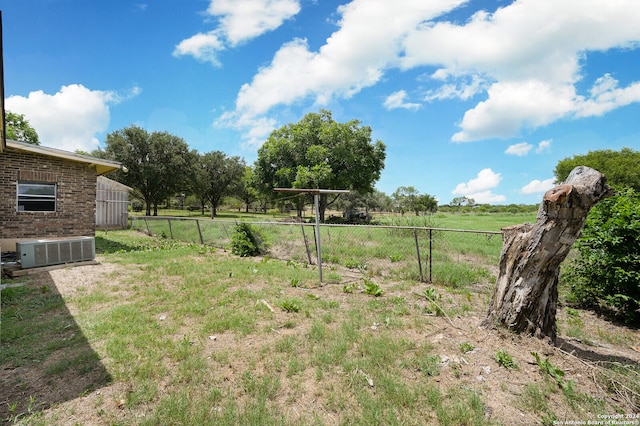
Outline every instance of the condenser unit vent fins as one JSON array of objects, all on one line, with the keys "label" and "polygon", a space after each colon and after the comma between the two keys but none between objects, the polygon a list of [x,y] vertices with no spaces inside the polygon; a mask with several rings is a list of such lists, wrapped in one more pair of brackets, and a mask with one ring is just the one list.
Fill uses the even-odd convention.
[{"label": "condenser unit vent fins", "polygon": [[29,241],[17,242],[16,245],[17,258],[23,269],[69,263],[94,260],[95,256],[95,242],[94,237],[77,237],[66,239],[46,239]]}]

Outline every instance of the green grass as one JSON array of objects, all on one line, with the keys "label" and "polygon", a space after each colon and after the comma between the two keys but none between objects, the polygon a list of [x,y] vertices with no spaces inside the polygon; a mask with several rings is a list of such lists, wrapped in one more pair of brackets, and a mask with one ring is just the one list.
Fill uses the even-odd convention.
[{"label": "green grass", "polygon": [[[431,280],[440,284],[460,288],[483,281],[491,280],[490,273],[479,264],[497,264],[502,243],[500,234],[425,229],[424,226],[443,226],[437,221],[447,217],[446,225],[460,229],[478,229],[499,232],[501,225],[519,223],[531,218],[525,215],[465,215],[437,214],[438,218],[408,216],[400,219],[393,217],[380,221],[389,223],[400,222],[406,228],[391,228],[384,226],[339,226],[321,225],[320,232],[323,262],[327,267],[336,266],[364,273],[368,276],[405,280]],[[146,220],[133,219],[133,228],[164,238],[204,244],[225,250],[231,251],[231,238],[236,222],[228,219],[187,219],[160,217]],[[270,248],[268,256],[307,265],[316,264],[315,229],[312,224],[303,224],[254,222],[253,226],[263,234]],[[329,282],[342,279],[339,271],[332,272]],[[472,216],[477,222],[462,220]]]},{"label": "green grass", "polygon": [[[444,314],[456,321],[470,309],[473,315],[483,315],[485,292],[478,295],[464,289],[468,282],[489,281],[488,273],[476,262],[457,282],[453,273],[443,283],[421,284],[413,280],[386,279],[356,264],[357,278],[329,264],[326,276],[337,275],[336,281],[319,284],[316,267],[292,260],[240,258],[218,248],[149,237],[130,231],[113,231],[96,235],[97,252],[102,260],[118,268],[89,282],[79,284],[63,298],[52,285],[4,289],[2,295],[2,338],[0,368],[8,372],[20,367],[42,370],[43,382],[68,381],[72,383],[86,376],[98,379],[52,402],[46,395],[35,394],[35,401],[10,399],[15,404],[14,416],[25,415],[29,424],[67,424],[69,415],[63,402],[90,401],[102,424],[307,425],[323,424],[456,425],[484,425],[501,423],[485,416],[491,394],[461,362],[455,371],[444,365],[444,355],[471,358],[477,353],[492,352],[470,336],[456,335],[447,350],[430,339],[450,326]],[[588,398],[577,386],[556,392],[549,398],[560,397],[575,414],[602,410],[601,401]],[[543,395],[544,387],[522,387],[528,398],[518,402],[526,412],[539,409],[551,419],[555,403]],[[331,229],[325,237],[336,241],[349,236],[344,229]],[[46,414],[28,411],[47,401],[55,404]],[[613,387],[631,372],[623,372],[601,385]],[[495,361],[506,367],[509,355],[506,351]],[[115,384],[97,395],[91,391],[111,383]],[[338,279],[342,275],[352,280],[345,284]]]}]

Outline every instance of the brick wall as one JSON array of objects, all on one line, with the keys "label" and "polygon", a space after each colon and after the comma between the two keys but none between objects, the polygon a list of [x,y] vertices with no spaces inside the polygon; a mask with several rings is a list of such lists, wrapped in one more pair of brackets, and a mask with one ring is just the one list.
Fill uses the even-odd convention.
[{"label": "brick wall", "polygon": [[[17,150],[9,148],[0,155],[0,239],[33,239],[57,237],[94,236],[95,230],[96,170],[86,164]],[[17,212],[17,181],[57,183],[56,212]]]}]

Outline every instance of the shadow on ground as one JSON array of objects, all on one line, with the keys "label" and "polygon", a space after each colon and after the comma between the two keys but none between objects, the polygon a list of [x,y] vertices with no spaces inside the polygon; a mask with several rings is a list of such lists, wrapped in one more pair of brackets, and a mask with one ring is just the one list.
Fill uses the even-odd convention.
[{"label": "shadow on ground", "polygon": [[41,411],[53,405],[77,398],[109,384],[111,377],[71,314],[48,272],[41,272],[22,279],[23,286],[3,289],[1,294],[0,351],[0,424],[11,423],[23,416]]}]

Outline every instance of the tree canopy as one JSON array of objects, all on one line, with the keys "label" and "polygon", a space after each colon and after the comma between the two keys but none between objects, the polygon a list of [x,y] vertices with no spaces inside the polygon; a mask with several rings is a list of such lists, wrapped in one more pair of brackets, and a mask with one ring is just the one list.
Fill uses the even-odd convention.
[{"label": "tree canopy", "polygon": [[[286,125],[272,132],[268,139],[259,150],[255,168],[256,177],[264,190],[270,192],[276,188],[346,189],[362,193],[368,193],[374,191],[374,184],[380,177],[386,155],[384,142],[378,141],[371,143],[371,127],[361,125],[358,120],[352,120],[345,123],[339,123],[334,120],[330,111],[322,110],[318,113],[309,113],[296,123]],[[324,213],[329,203],[327,194],[321,194],[319,202],[320,220],[324,220]],[[300,203],[298,209],[299,216],[304,204]]]},{"label": "tree canopy", "polygon": [[402,186],[397,188],[392,195],[398,209],[402,212],[413,211],[417,217],[418,214],[428,212],[432,213],[436,211],[438,206],[436,198],[428,194],[420,194],[416,188],[412,186]]},{"label": "tree canopy", "polygon": [[587,166],[603,173],[607,179],[607,184],[617,187],[628,187],[633,188],[636,192],[640,192],[640,151],[635,151],[629,148],[624,148],[620,151],[606,150],[595,150],[583,155],[576,155],[570,158],[565,158],[558,163],[554,171],[554,174],[558,182],[563,182],[574,168],[578,166]]},{"label": "tree canopy", "polygon": [[640,251],[637,242],[640,235],[639,219],[640,215],[639,201],[640,187],[640,152],[626,147],[619,151],[606,150],[592,151],[585,155],[579,155],[561,160],[556,167],[554,173],[558,181],[563,181],[571,168],[580,165],[588,166],[599,171],[605,175],[608,184],[616,189],[615,194],[599,203],[590,212],[581,236],[576,245],[577,255],[566,268],[564,279],[570,286],[569,300],[580,306],[592,309],[620,320],[638,325],[640,321],[640,315],[637,311],[640,304]]},{"label": "tree canopy", "polygon": [[238,157],[230,157],[220,151],[214,151],[205,154],[200,157],[200,166],[196,176],[198,192],[198,196],[203,200],[209,202],[211,209],[211,218],[215,217],[220,203],[224,196],[230,195],[240,192],[242,178],[245,173],[245,165],[244,161]]},{"label": "tree canopy", "polygon": [[640,323],[640,243],[640,193],[628,188],[619,192],[615,196],[601,201],[590,213],[581,236],[576,245],[577,256],[566,268],[564,279],[570,286],[570,293],[567,298],[567,302],[590,309],[637,327]]},{"label": "tree canopy", "polygon": [[6,126],[5,130],[6,134],[6,138],[11,140],[28,143],[36,145],[40,145],[38,134],[25,118],[25,115],[14,113],[7,110],[5,112],[5,122]]},{"label": "tree canopy", "polygon": [[189,186],[192,179],[193,171],[192,166],[195,162],[196,155],[195,151],[190,151],[188,146],[183,139],[165,132],[154,132],[150,134],[142,128],[133,125],[127,128],[113,132],[107,135],[105,152],[107,157],[122,163],[126,170],[116,172],[116,180],[139,191],[146,204],[146,214],[150,215],[152,206],[156,216],[158,205],[165,201],[171,196]]}]

